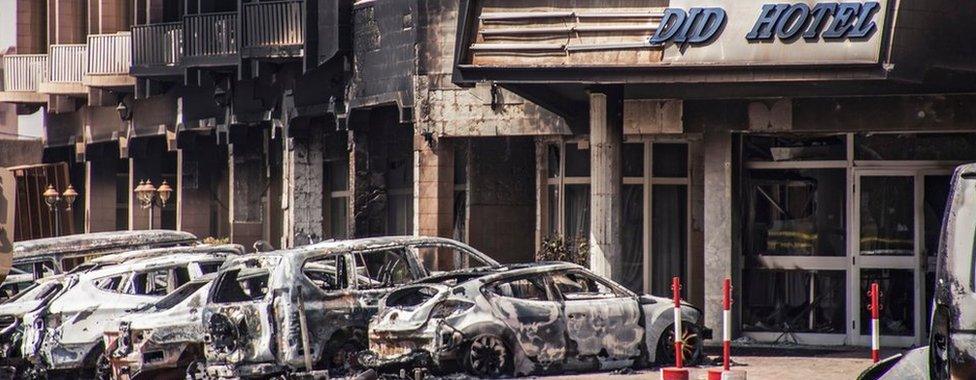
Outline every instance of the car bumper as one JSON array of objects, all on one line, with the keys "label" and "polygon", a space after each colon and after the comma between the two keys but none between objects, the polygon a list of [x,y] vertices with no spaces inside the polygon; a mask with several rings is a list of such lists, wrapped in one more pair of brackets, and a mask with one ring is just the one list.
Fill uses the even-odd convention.
[{"label": "car bumper", "polygon": [[282,372],[280,366],[270,363],[260,363],[256,364],[236,365],[231,364],[211,365],[207,365],[206,372],[209,378],[220,379],[255,378],[264,377]]}]

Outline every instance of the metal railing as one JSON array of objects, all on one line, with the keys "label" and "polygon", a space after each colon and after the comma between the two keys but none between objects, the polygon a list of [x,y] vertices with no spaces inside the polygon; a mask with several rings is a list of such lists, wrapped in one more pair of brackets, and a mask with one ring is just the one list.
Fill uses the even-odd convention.
[{"label": "metal railing", "polygon": [[121,32],[114,34],[100,34],[88,36],[88,74],[100,75],[109,74],[128,74],[132,61],[131,33],[127,32]]},{"label": "metal railing", "polygon": [[184,17],[184,28],[185,36],[184,40],[185,56],[189,57],[204,56],[217,56],[238,54],[237,27],[237,12],[226,12],[224,13],[216,13],[189,15]]},{"label": "metal railing", "polygon": [[283,0],[281,1],[255,2],[243,4],[243,46],[248,47],[294,45],[302,45],[304,41],[304,0]]},{"label": "metal railing", "polygon": [[183,22],[178,22],[133,26],[132,30],[133,66],[175,66],[181,63],[183,52]]},{"label": "metal railing", "polygon": [[4,91],[25,91],[32,92],[37,91],[38,85],[47,75],[48,56],[45,54],[21,54],[17,55],[7,55],[3,57],[3,77]]},{"label": "metal railing", "polygon": [[61,45],[50,45],[49,56],[48,81],[54,83],[81,83],[86,72],[88,59],[87,54],[87,45],[83,44],[61,44]]}]

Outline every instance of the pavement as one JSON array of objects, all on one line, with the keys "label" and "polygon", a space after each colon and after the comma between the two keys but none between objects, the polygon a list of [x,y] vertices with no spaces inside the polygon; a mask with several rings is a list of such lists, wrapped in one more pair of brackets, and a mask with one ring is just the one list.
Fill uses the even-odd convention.
[{"label": "pavement", "polygon": [[[859,347],[825,348],[795,347],[749,347],[733,349],[733,370],[745,371],[748,380],[760,380],[767,379],[774,380],[797,379],[817,380],[840,379],[856,379],[861,372],[872,365],[869,349]],[[534,378],[542,380],[588,380],[605,379],[618,380],[641,379],[660,379],[660,370],[656,369],[639,371],[602,373],[592,373],[552,376],[540,376]],[[709,368],[716,366],[697,366],[690,369],[692,380],[705,379]],[[884,350],[881,354],[882,358],[903,352],[899,350]],[[712,359],[718,359],[718,353],[711,350],[707,352]]]}]

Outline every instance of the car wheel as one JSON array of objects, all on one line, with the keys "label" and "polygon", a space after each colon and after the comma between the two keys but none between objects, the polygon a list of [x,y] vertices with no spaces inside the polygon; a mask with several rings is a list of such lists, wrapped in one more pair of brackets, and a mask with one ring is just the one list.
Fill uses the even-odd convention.
[{"label": "car wheel", "polygon": [[[681,336],[682,348],[682,359],[683,365],[694,365],[698,363],[701,358],[703,349],[703,343],[701,338],[700,329],[697,325],[690,323],[682,323],[682,332]],[[664,332],[659,340],[656,357],[659,364],[675,364],[674,335],[674,326],[672,323]]]},{"label": "car wheel", "polygon": [[467,371],[472,375],[479,377],[486,377],[493,378],[508,374],[513,365],[511,353],[502,338],[489,334],[483,334],[474,338],[469,345],[464,357],[464,364]]},{"label": "car wheel", "polygon": [[929,339],[929,367],[931,380],[950,380],[950,367],[949,352],[950,348],[948,320],[945,317],[944,313],[936,312],[932,328]]},{"label": "car wheel", "polygon": [[329,355],[329,364],[328,368],[331,375],[336,376],[343,376],[355,373],[360,369],[357,358],[359,353],[365,349],[365,347],[360,338],[353,337],[345,342]]}]

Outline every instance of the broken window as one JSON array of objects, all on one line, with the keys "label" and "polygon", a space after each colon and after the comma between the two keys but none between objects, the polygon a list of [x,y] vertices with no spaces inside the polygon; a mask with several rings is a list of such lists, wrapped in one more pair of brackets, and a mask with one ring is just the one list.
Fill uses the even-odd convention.
[{"label": "broken window", "polygon": [[847,139],[845,135],[794,135],[778,134],[774,136],[754,135],[746,136],[743,142],[743,156],[748,161],[842,161],[847,159]]},{"label": "broken window", "polygon": [[203,275],[207,274],[214,273],[218,271],[223,262],[203,262],[198,264]]},{"label": "broken window", "polygon": [[412,288],[400,289],[393,292],[387,297],[385,302],[386,306],[393,307],[411,308],[424,303],[430,300],[438,294],[438,289],[431,287],[410,287]]},{"label": "broken window", "polygon": [[863,176],[860,181],[860,229],[859,246],[861,255],[910,256],[914,254],[915,237],[914,176]]},{"label": "broken window", "polygon": [[976,161],[976,134],[968,133],[862,133],[854,136],[855,160],[892,160],[905,161],[914,160],[937,161]]},{"label": "broken window", "polygon": [[182,302],[198,290],[207,284],[209,282],[198,281],[185,284],[157,302],[153,306],[154,311],[160,311],[167,310]]},{"label": "broken window", "polygon": [[93,281],[93,286],[98,289],[115,292],[119,291],[120,286],[123,282],[124,275],[119,275],[97,279]]},{"label": "broken window", "polygon": [[406,284],[413,281],[415,279],[407,256],[402,248],[392,249],[372,251],[354,253],[356,264],[356,274],[365,278],[369,283],[359,283],[360,287],[373,288],[378,288],[389,287]]},{"label": "broken window", "polygon": [[598,278],[582,272],[571,272],[554,273],[552,276],[553,283],[565,300],[576,300],[597,299],[612,298],[624,296],[624,294],[617,291],[604,280]]},{"label": "broken window", "polygon": [[132,281],[131,294],[141,295],[160,296],[166,295],[168,292],[169,278],[170,274],[168,269],[159,269],[155,270],[137,273],[133,276]]},{"label": "broken window", "polygon": [[880,312],[880,331],[882,335],[914,336],[915,286],[913,270],[903,269],[862,269],[860,275],[859,294],[861,298],[860,323],[860,334],[865,335],[871,334],[871,314],[867,307],[870,303],[868,292],[872,282],[878,282],[881,296],[880,302],[883,306]]},{"label": "broken window", "polygon": [[[322,258],[306,262],[303,266],[303,272],[310,281],[323,291],[334,291],[344,289],[348,287],[347,275],[348,271],[344,255],[329,255]],[[369,279],[363,278],[365,285],[370,283]]]},{"label": "broken window", "polygon": [[504,281],[494,284],[488,288],[489,292],[495,295],[505,297],[536,301],[549,301],[550,297],[544,282],[541,278],[534,276],[532,277],[522,278]]},{"label": "broken window", "polygon": [[216,284],[217,288],[212,301],[216,303],[230,303],[262,300],[268,291],[268,287],[269,271],[264,268],[244,268],[226,271],[218,277]]},{"label": "broken window", "polygon": [[808,332],[819,333],[845,333],[845,308],[846,271],[819,271],[756,269],[745,269],[743,279],[745,304],[743,308],[743,329],[747,331],[762,331],[792,333]]},{"label": "broken window", "polygon": [[453,246],[441,245],[419,245],[410,247],[417,256],[428,273],[442,272],[490,266],[489,264],[483,261],[469,252]]},{"label": "broken window", "polygon": [[747,221],[746,253],[752,255],[788,256],[846,256],[846,171],[842,169],[799,169],[795,170],[753,170],[749,171]]}]

